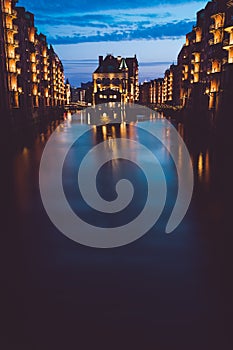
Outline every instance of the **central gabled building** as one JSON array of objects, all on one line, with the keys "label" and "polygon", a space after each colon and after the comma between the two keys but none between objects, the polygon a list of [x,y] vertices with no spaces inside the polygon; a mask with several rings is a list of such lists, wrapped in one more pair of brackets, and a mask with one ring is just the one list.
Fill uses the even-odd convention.
[{"label": "central gabled building", "polygon": [[97,104],[109,102],[114,102],[133,103],[139,101],[139,93],[138,70],[138,62],[136,56],[129,58],[122,58],[121,56],[115,57],[110,54],[103,58],[103,56],[99,56],[99,66],[93,74],[93,105]]}]

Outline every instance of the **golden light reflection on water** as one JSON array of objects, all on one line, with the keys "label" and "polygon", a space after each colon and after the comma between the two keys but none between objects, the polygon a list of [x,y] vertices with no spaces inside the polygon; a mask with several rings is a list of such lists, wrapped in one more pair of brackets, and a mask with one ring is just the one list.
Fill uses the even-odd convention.
[{"label": "golden light reflection on water", "polygon": [[115,126],[113,126],[111,127],[112,133],[112,137],[115,138],[116,138],[116,130]]},{"label": "golden light reflection on water", "polygon": [[102,128],[103,140],[106,141],[107,139],[107,126],[103,125]]},{"label": "golden light reflection on water", "polygon": [[209,152],[208,150],[206,154],[205,169],[205,173],[206,181],[208,181],[209,183],[210,177],[210,157]]},{"label": "golden light reflection on water", "polygon": [[198,159],[198,175],[200,179],[201,177],[202,179],[204,166],[203,161],[203,155],[204,154],[200,153]]},{"label": "golden light reflection on water", "polygon": [[120,127],[121,135],[120,136],[124,138],[128,137],[127,136],[127,128],[126,123],[122,122],[124,123],[121,123]]},{"label": "golden light reflection on water", "polygon": [[198,157],[197,171],[199,180],[208,183],[210,179],[210,156],[209,151],[208,149],[205,153],[201,152]]},{"label": "golden light reflection on water", "polygon": [[[196,140],[194,147],[195,145],[194,149],[192,143],[190,147],[188,146],[189,149],[191,161],[193,166],[194,172],[197,176],[199,181],[206,184],[207,185],[210,181],[211,166],[210,151],[204,147],[200,148],[198,152],[196,148],[197,144]],[[189,139],[186,140],[185,128],[183,124],[179,122],[178,127],[178,131],[180,135],[185,142],[188,141],[187,143],[188,145],[190,144]],[[178,153],[178,165],[181,166],[181,162],[182,158],[181,150],[179,148]]]},{"label": "golden light reflection on water", "polygon": [[70,122],[72,120],[72,116],[71,112],[67,112],[67,118]]},{"label": "golden light reflection on water", "polygon": [[[103,141],[107,141],[107,150],[112,149],[112,153],[113,151],[116,156],[117,149],[114,150],[115,145],[114,141],[117,137],[135,139],[137,138],[136,134],[135,127],[139,121],[144,121],[143,118],[136,118],[128,124],[126,122],[126,118],[123,110],[121,116],[121,121],[117,127],[114,123],[112,126],[110,116],[105,112],[101,114],[101,122],[105,124],[101,126],[93,126],[93,130],[92,135],[94,144],[100,137]],[[191,146],[190,154],[191,160],[193,165],[194,171],[197,176],[198,180],[202,183],[208,184],[210,180],[211,162],[209,150],[204,149],[200,148],[199,152],[195,147],[192,152],[192,148]],[[172,147],[171,140],[171,130],[168,128],[164,128],[164,132],[163,137],[168,147]],[[150,121],[153,123],[164,118],[164,115],[161,113],[150,113],[148,116]],[[86,115],[84,111],[80,111],[78,120],[81,124],[86,123],[90,123],[90,116]],[[179,134],[185,142],[186,132],[183,123],[178,123],[177,128]],[[182,154],[182,148],[178,146],[177,150],[178,162],[178,167],[181,168],[183,155]],[[168,151],[164,150],[164,155],[166,158],[170,155]],[[117,117],[117,113],[113,114],[113,119]],[[66,120],[70,119],[70,115],[67,114],[67,118]],[[63,131],[63,126],[61,126],[60,130]],[[43,136],[40,141],[44,142]],[[54,125],[51,126],[53,132]],[[188,142],[189,145],[189,139]]]},{"label": "golden light reflection on water", "polygon": [[182,138],[183,140],[184,138],[184,125],[180,123],[178,125],[178,132]]},{"label": "golden light reflection on water", "polygon": [[[65,132],[67,125],[73,123],[73,116],[67,114],[65,126],[59,123],[59,121],[53,122],[45,129],[40,131],[30,146],[24,146],[16,158],[14,164],[14,184],[16,196],[16,203],[22,211],[28,210],[30,201],[33,194],[29,185],[33,177],[37,176],[38,166],[42,152],[47,141],[55,129],[60,130],[60,134],[66,136]],[[112,153],[113,159],[111,165],[113,172],[122,166],[121,159],[118,159],[118,150],[114,140],[119,137],[126,138],[133,140],[138,140],[137,129],[137,123],[141,123],[136,119],[127,124],[124,119],[121,123],[113,124],[108,124],[100,126],[92,125],[92,141],[94,145],[100,141],[106,141],[106,150]],[[181,137],[186,139],[195,174],[198,181],[203,188],[208,188],[211,180],[212,159],[210,150],[204,147],[197,148],[196,143],[193,148],[189,146],[189,137],[183,124],[179,123],[177,127],[179,133]],[[83,124],[88,122],[88,117],[82,112],[74,116],[74,121]],[[164,128],[163,133],[164,140],[166,140],[167,144],[171,143],[171,133],[169,128]],[[178,167],[182,168],[182,147],[177,148],[178,162]],[[154,115],[150,115],[151,123],[160,122],[163,116],[162,114],[155,120]],[[166,161],[170,154],[165,149],[162,149],[164,160]],[[132,159],[137,157],[137,149],[132,148]]]}]

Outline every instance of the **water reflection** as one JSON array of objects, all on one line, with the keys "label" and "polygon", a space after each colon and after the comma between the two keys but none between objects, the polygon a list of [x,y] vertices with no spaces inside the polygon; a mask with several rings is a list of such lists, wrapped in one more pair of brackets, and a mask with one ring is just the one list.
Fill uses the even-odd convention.
[{"label": "water reflection", "polygon": [[[19,220],[11,223],[12,227],[9,237],[13,237],[12,247],[16,247],[11,257],[13,267],[9,274],[12,281],[12,291],[16,294],[20,290],[18,333],[25,334],[25,342],[30,342],[28,335],[35,340],[41,339],[41,327],[45,326],[48,331],[54,330],[54,338],[58,328],[61,333],[68,327],[79,336],[88,329],[87,334],[94,329],[100,334],[103,330],[114,338],[110,330],[117,330],[121,323],[125,331],[132,324],[132,336],[129,340],[135,339],[135,332],[148,334],[148,324],[150,336],[154,339],[155,330],[159,329],[156,335],[160,344],[164,342],[167,332],[171,333],[169,348],[173,348],[178,334],[182,333],[180,340],[187,338],[186,349],[191,339],[196,340],[195,349],[200,343],[207,344],[206,348],[213,349],[215,345],[214,341],[210,344],[213,334],[223,334],[221,321],[226,313],[222,305],[226,300],[223,290],[223,276],[225,271],[223,242],[219,238],[219,232],[223,236],[222,216],[226,206],[219,210],[224,202],[219,200],[216,188],[222,193],[222,186],[216,187],[213,175],[221,171],[218,161],[223,156],[216,157],[216,150],[212,147],[207,137],[194,138],[181,123],[173,122],[189,148],[196,178],[195,197],[187,219],[174,236],[163,235],[163,222],[159,223],[158,231],[149,234],[134,244],[116,251],[93,251],[75,244],[59,234],[49,221],[43,209],[40,199],[38,183],[38,172],[41,156],[46,142],[61,121],[53,121],[47,126],[43,126],[23,139],[20,146],[7,162],[9,187],[7,198],[12,197],[9,213]],[[148,116],[142,115],[140,108],[134,120],[128,120],[125,111],[119,115],[115,110],[112,116],[104,115],[107,124],[103,126],[95,126],[99,116],[86,115],[83,110],[74,115],[68,113],[64,116],[65,124],[59,126],[59,130],[66,138],[66,129],[70,123],[93,123],[91,134],[85,140],[83,147],[92,146],[104,140],[108,141],[108,148],[117,157],[117,150],[114,146],[114,138],[127,137],[136,141],[139,137],[136,126],[139,122],[158,123],[164,118],[163,114],[150,113]],[[107,169],[110,176],[116,174],[122,164],[116,158]],[[167,151],[161,148],[160,155],[166,165],[168,158]],[[170,142],[169,129],[163,128],[163,138]],[[176,174],[169,168],[171,175],[169,181],[173,185]],[[19,263],[23,256],[23,270],[19,272]],[[181,166],[182,155],[181,148],[177,149]],[[11,314],[10,321],[15,320],[15,314]],[[18,237],[19,246],[13,241]],[[18,274],[18,284],[14,282]],[[39,329],[39,334],[35,334],[35,329]],[[112,125],[112,118],[117,123]],[[139,195],[138,202],[142,199]],[[227,307],[229,309],[229,297]],[[30,349],[36,348],[37,344]]]},{"label": "water reflection", "polygon": [[203,153],[201,152],[198,157],[198,176],[200,181],[204,181],[208,183],[210,179],[210,163],[209,150],[207,150],[206,153]]},{"label": "water reflection", "polygon": [[[211,142],[208,135],[197,135],[193,138],[192,132],[185,130],[184,124],[178,122],[177,129],[180,135],[186,143],[188,147],[190,153],[190,157],[194,168],[194,172],[199,183],[208,186],[210,182],[211,176],[210,178],[211,173],[212,163],[211,164],[212,159],[211,154],[213,151],[211,148]],[[180,154],[181,150],[179,148],[179,159],[182,159]]]},{"label": "water reflection", "polygon": [[[48,125],[37,131],[29,135],[24,135],[25,141],[21,143],[21,152],[18,156],[23,158],[27,157],[31,150],[38,154],[39,159],[40,153],[50,136],[56,130],[62,133],[70,123],[88,124],[92,125],[92,138],[93,144],[103,141],[109,141],[109,148],[113,144],[111,140],[119,137],[124,138],[136,139],[135,127],[138,123],[147,121],[154,123],[165,118],[164,114],[150,111],[146,114],[144,108],[139,107],[132,113],[131,107],[123,107],[119,104],[112,104],[112,110],[109,112],[109,105],[104,110],[104,106],[95,109],[81,110],[74,113],[68,111],[64,113],[63,118],[66,124],[61,123],[62,119],[53,121]],[[191,138],[183,123],[177,123],[170,118],[167,118],[171,120],[188,147],[194,170],[197,180],[201,183],[207,186],[211,180],[212,158],[211,154],[212,152],[208,144],[209,138],[196,141]],[[164,139],[170,148],[171,144],[170,132],[169,128],[164,128]],[[178,167],[182,167],[182,148],[178,144]],[[164,156],[168,157],[169,155],[166,149],[164,149]],[[100,127],[96,126],[100,123],[105,124]]]},{"label": "water reflection", "polygon": [[[86,110],[81,110],[74,114],[73,113],[72,119],[77,121],[83,124],[96,125],[100,124],[121,123],[126,123],[150,120],[162,119],[163,115],[160,113],[154,112],[150,110],[145,111],[144,107],[132,105],[111,104],[112,106],[111,108],[109,104],[105,105],[97,106],[94,108],[89,108]],[[70,114],[69,117],[67,115],[66,119],[70,119]]]}]

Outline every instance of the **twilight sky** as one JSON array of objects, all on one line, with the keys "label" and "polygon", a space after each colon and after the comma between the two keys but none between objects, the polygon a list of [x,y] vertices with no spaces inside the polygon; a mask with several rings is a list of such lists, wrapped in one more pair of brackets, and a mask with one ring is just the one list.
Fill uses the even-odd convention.
[{"label": "twilight sky", "polygon": [[137,55],[140,65],[140,80],[142,81],[163,76],[164,71],[171,63],[176,62],[177,55],[184,42],[184,35],[191,30],[195,22],[196,12],[205,6],[207,1],[198,0],[194,1],[182,0],[73,0],[66,1],[61,0],[19,0],[18,5],[24,7],[35,14],[35,23],[39,31],[47,35],[48,42],[54,45],[56,51],[63,62],[66,75],[73,85],[79,86],[80,82],[91,80],[91,74],[97,65],[98,56],[110,53],[114,55],[129,56]]}]

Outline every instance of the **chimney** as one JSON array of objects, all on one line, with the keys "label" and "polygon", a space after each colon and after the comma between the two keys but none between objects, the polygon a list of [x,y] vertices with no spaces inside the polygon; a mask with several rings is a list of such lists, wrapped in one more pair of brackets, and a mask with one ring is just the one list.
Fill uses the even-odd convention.
[{"label": "chimney", "polygon": [[99,66],[101,66],[103,62],[103,56],[99,56]]}]

